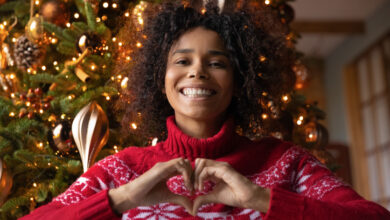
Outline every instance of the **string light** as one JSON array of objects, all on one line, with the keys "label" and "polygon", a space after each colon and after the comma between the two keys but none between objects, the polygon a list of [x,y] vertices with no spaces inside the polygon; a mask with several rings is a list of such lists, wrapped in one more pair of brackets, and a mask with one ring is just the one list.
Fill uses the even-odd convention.
[{"label": "string light", "polygon": [[8,22],[7,24],[7,21],[4,21],[3,24],[5,26],[7,26]]},{"label": "string light", "polygon": [[297,120],[297,125],[302,125],[302,121],[301,120]]},{"label": "string light", "polygon": [[69,23],[70,22],[66,23],[66,25],[69,29],[71,25],[71,24]]},{"label": "string light", "polygon": [[263,112],[262,117],[264,120],[268,118],[268,115],[264,113]]},{"label": "string light", "polygon": [[156,137],[154,138],[153,138],[152,142],[152,146],[155,146],[157,143],[158,142],[158,138]]},{"label": "string light", "polygon": [[282,98],[282,101],[287,102],[289,101],[289,97],[286,95],[285,94]]},{"label": "string light", "polygon": [[33,187],[37,187],[37,183],[34,182],[33,185]]},{"label": "string light", "polygon": [[30,201],[34,201],[34,198],[32,197],[30,197]]},{"label": "string light", "polygon": [[137,125],[135,123],[131,123],[131,126],[134,130],[137,129]]},{"label": "string light", "polygon": [[117,38],[115,37],[113,37],[112,40],[114,42],[116,42]]},{"label": "string light", "polygon": [[127,78],[129,77],[125,77],[121,82],[121,86],[123,89],[127,88],[127,83],[129,79]]},{"label": "string light", "polygon": [[120,47],[124,44],[121,42],[119,42],[118,45]]},{"label": "string light", "polygon": [[40,4],[39,0],[36,0],[35,3],[35,5],[39,5]]},{"label": "string light", "polygon": [[11,79],[15,79],[16,75],[15,77],[15,74],[11,73],[13,74],[9,74],[8,77]]},{"label": "string light", "polygon": [[60,117],[62,118],[60,119],[65,119],[66,118],[66,114],[62,114]]},{"label": "string light", "polygon": [[91,66],[91,70],[93,71],[97,68],[96,67],[93,63]]},{"label": "string light", "polygon": [[109,3],[108,2],[104,2],[103,4],[103,8],[108,8],[109,7]]},{"label": "string light", "polygon": [[302,115],[298,117],[300,118],[297,120],[299,120],[303,121],[304,117]]},{"label": "string light", "polygon": [[16,98],[15,93],[12,93],[10,94],[11,98],[15,98],[15,96]]},{"label": "string light", "polygon": [[101,22],[101,20],[98,16],[96,19],[96,22]]},{"label": "string light", "polygon": [[10,117],[14,117],[15,115],[15,113],[14,112],[10,112],[9,115]]},{"label": "string light", "polygon": [[39,109],[39,113],[42,114],[44,113],[44,110],[43,109]]},{"label": "string light", "polygon": [[58,65],[58,63],[59,62],[55,61],[53,63],[54,66]]},{"label": "string light", "polygon": [[270,0],[265,0],[265,4],[268,5],[271,3]]},{"label": "string light", "polygon": [[127,12],[123,15],[125,15],[125,17],[129,17],[130,16],[129,12]]},{"label": "string light", "polygon": [[41,68],[44,72],[46,70],[46,66],[42,66]]},{"label": "string light", "polygon": [[112,8],[116,9],[118,6],[116,3],[113,3],[112,6]]},{"label": "string light", "polygon": [[115,144],[113,147],[115,152],[118,153],[118,148]]},{"label": "string light", "polygon": [[14,37],[12,39],[13,44],[14,43],[18,40]]},{"label": "string light", "polygon": [[74,16],[75,19],[78,19],[80,17],[79,13],[75,13]]},{"label": "string light", "polygon": [[136,45],[138,48],[142,47],[142,44],[139,42],[138,41]]},{"label": "string light", "polygon": [[42,149],[44,144],[42,143],[44,142],[39,142],[37,145],[38,148]]},{"label": "string light", "polygon": [[267,58],[264,56],[260,56],[259,58],[260,62],[262,62],[266,61]]}]

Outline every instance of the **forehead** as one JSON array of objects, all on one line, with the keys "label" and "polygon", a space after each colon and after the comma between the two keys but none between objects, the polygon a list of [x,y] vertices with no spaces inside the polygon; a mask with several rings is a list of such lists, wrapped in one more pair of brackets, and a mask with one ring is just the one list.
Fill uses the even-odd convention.
[{"label": "forehead", "polygon": [[202,27],[197,27],[186,32],[182,35],[179,38],[172,46],[171,48],[171,52],[173,52],[178,49],[192,49],[196,51],[198,50],[202,51],[203,50],[220,50],[225,51],[225,48],[222,40],[219,36],[216,31],[206,29]]}]

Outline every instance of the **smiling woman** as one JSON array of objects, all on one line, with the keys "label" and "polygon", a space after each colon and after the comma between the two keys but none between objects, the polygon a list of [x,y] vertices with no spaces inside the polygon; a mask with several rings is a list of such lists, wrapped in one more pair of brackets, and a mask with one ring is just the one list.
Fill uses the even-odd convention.
[{"label": "smiling woman", "polygon": [[175,113],[176,124],[183,132],[193,137],[200,138],[205,138],[210,137],[217,133],[223,123],[226,119],[226,111],[232,99],[234,85],[233,80],[233,68],[230,63],[226,50],[220,38],[216,32],[199,27],[184,33],[172,47],[169,53],[165,78],[165,85],[164,90],[168,100]]},{"label": "smiling woman", "polygon": [[[85,173],[65,192],[57,197],[49,204],[34,211],[25,219],[246,219],[314,219],[318,220],[337,219],[390,219],[390,213],[379,205],[365,200],[332,174],[327,168],[306,151],[290,143],[274,138],[264,138],[258,141],[253,141],[236,133],[236,124],[248,132],[250,121],[260,117],[261,108],[258,102],[262,92],[277,94],[293,85],[293,80],[288,81],[290,73],[290,60],[288,51],[275,35],[267,34],[257,21],[245,11],[230,13],[219,13],[218,8],[209,3],[205,14],[187,6],[166,4],[156,16],[146,23],[147,37],[143,43],[144,47],[139,51],[135,66],[129,70],[129,87],[130,104],[124,99],[128,117],[123,119],[126,127],[136,111],[142,113],[143,125],[156,125],[160,130],[150,127],[142,128],[152,132],[167,132],[167,138],[153,146],[143,148],[131,147],[98,162]],[[267,61],[258,60],[261,56],[267,56]]]}]

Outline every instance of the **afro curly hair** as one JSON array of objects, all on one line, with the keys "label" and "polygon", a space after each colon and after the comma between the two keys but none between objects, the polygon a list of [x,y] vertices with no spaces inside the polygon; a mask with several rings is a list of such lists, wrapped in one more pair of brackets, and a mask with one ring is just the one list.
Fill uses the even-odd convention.
[{"label": "afro curly hair", "polygon": [[[242,134],[249,136],[258,131],[252,129],[252,123],[256,124],[261,123],[261,114],[265,110],[261,103],[265,93],[276,100],[280,100],[281,95],[291,91],[295,82],[295,76],[291,68],[295,58],[295,52],[286,46],[285,29],[279,19],[270,11],[254,2],[245,4],[228,11],[220,11],[216,4],[208,3],[203,11],[188,4],[169,2],[148,8],[144,27],[142,31],[143,38],[139,39],[143,46],[133,53],[131,65],[118,64],[118,70],[127,74],[128,78],[127,88],[120,100],[123,113],[122,124],[123,131],[129,133],[129,123],[138,122],[138,132],[149,137],[157,137],[164,138],[166,127],[165,123],[167,117],[175,113],[163,93],[165,74],[168,56],[171,47],[180,37],[183,33],[196,27],[202,27],[216,32],[223,41],[234,71],[234,83],[237,90],[228,109],[228,114],[233,115],[235,122]],[[125,28],[128,43],[134,32],[134,24],[128,24]]]}]

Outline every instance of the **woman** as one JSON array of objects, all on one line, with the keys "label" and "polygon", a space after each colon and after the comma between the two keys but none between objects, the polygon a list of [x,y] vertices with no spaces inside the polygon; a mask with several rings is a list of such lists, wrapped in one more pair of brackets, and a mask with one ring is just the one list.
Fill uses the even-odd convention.
[{"label": "woman", "polygon": [[[305,151],[288,143],[272,138],[264,138],[259,141],[252,141],[235,133],[235,125],[239,125],[244,133],[248,133],[250,121],[261,115],[261,108],[257,101],[263,91],[276,96],[287,90],[292,83],[288,66],[291,61],[287,50],[277,36],[268,34],[251,20],[257,18],[243,12],[219,14],[218,9],[210,4],[204,15],[192,8],[168,4],[147,25],[145,31],[147,37],[130,73],[129,92],[131,100],[124,125],[138,116],[134,112],[141,113],[145,128],[152,134],[158,134],[167,129],[167,139],[153,147],[140,148],[130,147],[97,163],[78,179],[70,188],[47,205],[39,208],[24,219],[180,219],[192,218],[201,219],[390,219],[389,212],[377,204],[365,200],[338,179],[323,165]],[[258,61],[259,54],[268,58],[263,64]],[[166,128],[161,122],[166,119]]]}]

